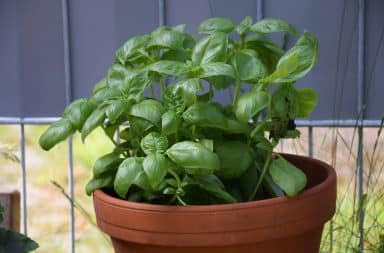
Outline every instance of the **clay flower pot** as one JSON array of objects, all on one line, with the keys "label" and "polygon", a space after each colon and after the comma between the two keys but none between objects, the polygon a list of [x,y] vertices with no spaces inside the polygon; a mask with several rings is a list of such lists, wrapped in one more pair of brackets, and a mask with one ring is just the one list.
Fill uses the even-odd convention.
[{"label": "clay flower pot", "polygon": [[336,197],[336,175],[334,169],[323,162],[310,158],[293,155],[285,155],[286,158],[302,170],[308,176],[308,185],[305,191],[293,198],[283,197],[245,203],[203,206],[169,206],[134,203],[118,199],[98,190],[94,194],[94,203],[98,226],[106,233],[111,236],[114,248],[116,253],[155,253],[196,253],[213,253],[217,252],[224,253],[252,252],[273,253],[285,253],[289,252],[302,253],[318,253],[324,223],[332,217],[335,211]]}]

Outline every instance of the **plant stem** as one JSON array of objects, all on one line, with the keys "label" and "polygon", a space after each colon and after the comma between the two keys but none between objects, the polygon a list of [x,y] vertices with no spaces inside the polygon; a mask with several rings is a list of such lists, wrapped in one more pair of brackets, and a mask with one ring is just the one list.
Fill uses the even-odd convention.
[{"label": "plant stem", "polygon": [[267,155],[266,159],[263,166],[261,174],[258,180],[254,190],[253,191],[249,199],[249,201],[252,201],[254,199],[257,192],[258,191],[263,180],[268,168],[272,157],[272,153],[270,151]]},{"label": "plant stem", "polygon": [[261,130],[261,128],[265,126],[266,120],[267,117],[264,117],[262,121],[256,126],[252,132],[251,131],[250,137],[253,139],[257,133]]},{"label": "plant stem", "polygon": [[179,177],[176,172],[175,172],[170,168],[169,167],[168,172],[176,179],[178,186],[179,189],[181,186],[181,181]]},{"label": "plant stem", "polygon": [[237,80],[236,85],[235,91],[232,104],[234,106],[236,105],[238,97],[240,92],[241,86],[241,81],[239,80]]},{"label": "plant stem", "polygon": [[177,195],[177,199],[183,206],[187,206],[187,204],[178,196]]}]

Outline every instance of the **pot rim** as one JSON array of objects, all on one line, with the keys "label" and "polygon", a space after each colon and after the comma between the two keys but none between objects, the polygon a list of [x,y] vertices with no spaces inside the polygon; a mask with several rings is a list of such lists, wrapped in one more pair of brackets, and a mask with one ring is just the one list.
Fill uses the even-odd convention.
[{"label": "pot rim", "polygon": [[111,196],[99,189],[94,192],[94,198],[109,204],[120,207],[144,211],[159,212],[167,212],[188,213],[192,212],[233,211],[235,207],[237,210],[242,209],[246,209],[265,206],[273,206],[282,204],[288,201],[299,201],[313,196],[323,191],[332,185],[336,180],[336,174],[334,169],[328,164],[320,160],[310,157],[291,154],[282,154],[286,157],[299,157],[304,160],[317,163],[326,171],[327,175],[325,179],[320,183],[304,191],[295,197],[289,197],[285,196],[253,201],[237,203],[225,204],[203,205],[180,206],[166,205],[133,202],[121,199]]}]

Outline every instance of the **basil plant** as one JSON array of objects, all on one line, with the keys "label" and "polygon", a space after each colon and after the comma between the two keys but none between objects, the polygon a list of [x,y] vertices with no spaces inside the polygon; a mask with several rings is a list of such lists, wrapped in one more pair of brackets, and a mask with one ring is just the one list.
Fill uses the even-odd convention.
[{"label": "basil plant", "polygon": [[[285,195],[293,197],[306,188],[306,175],[279,154],[273,152],[280,139],[300,137],[293,120],[309,116],[317,102],[316,92],[311,88],[296,88],[294,84],[311,70],[318,58],[318,44],[316,38],[308,32],[299,33],[292,25],[282,20],[269,18],[253,23],[252,18],[247,16],[238,26],[226,18],[215,17],[202,22],[198,28],[199,35],[198,39],[184,32],[184,24],[173,27],[161,26],[149,34],[136,36],[124,43],[116,52],[114,62],[103,79],[96,83],[89,98],[76,100],[66,107],[61,119],[50,126],[39,139],[42,149],[48,150],[78,131],[83,141],[96,128],[101,127],[114,145],[114,149],[97,160],[93,168],[93,177],[85,188],[90,196],[97,188],[125,200],[160,204],[183,205],[215,204],[241,202]],[[287,33],[297,37],[297,43],[286,52],[267,36],[274,32]],[[233,101],[224,105],[214,101],[217,90],[226,90],[232,93]],[[159,92],[155,92],[155,86],[159,86]]]}]

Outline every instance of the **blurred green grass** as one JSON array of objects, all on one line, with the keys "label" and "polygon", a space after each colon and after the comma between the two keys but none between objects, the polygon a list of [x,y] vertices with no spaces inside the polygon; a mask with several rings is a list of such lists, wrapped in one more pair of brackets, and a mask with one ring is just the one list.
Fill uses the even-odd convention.
[{"label": "blurred green grass", "polygon": [[[69,249],[69,202],[59,189],[52,184],[53,180],[65,188],[68,183],[68,146],[66,142],[60,144],[48,153],[38,147],[38,138],[47,126],[27,126],[25,130],[26,136],[27,197],[29,235],[41,245],[36,253],[66,253]],[[358,235],[357,210],[359,209],[356,191],[356,169],[357,145],[355,129],[351,128],[314,128],[314,157],[325,161],[335,166],[338,176],[338,209],[331,228],[329,223],[324,230],[321,252],[348,253],[355,253],[359,239]],[[365,196],[364,208],[366,215],[364,240],[366,252],[384,253],[384,174],[384,141],[383,136],[377,136],[378,128],[369,128],[364,130],[364,136]],[[99,156],[108,152],[112,146],[109,140],[104,137],[102,131],[96,131],[87,138],[86,143],[82,144],[78,135],[74,137],[74,181],[75,199],[91,216],[94,221],[92,199],[85,194],[84,189],[86,183],[91,176],[93,163]],[[76,252],[87,253],[108,253],[113,251],[108,239],[77,209],[75,215],[76,222],[75,227]],[[6,160],[0,156],[0,189],[5,188],[20,189],[20,165]],[[301,128],[302,136],[299,140],[284,141],[279,147],[278,151],[307,155],[308,132],[306,128]],[[19,126],[0,126],[0,144],[18,149],[20,140]]]}]

